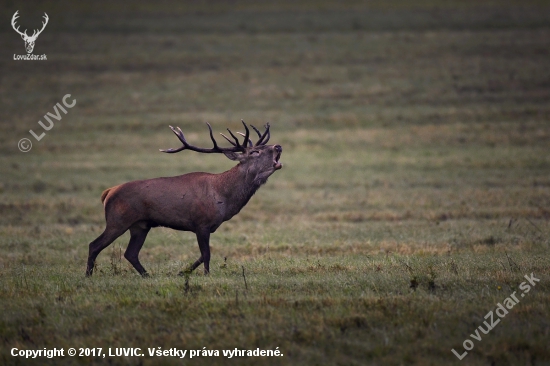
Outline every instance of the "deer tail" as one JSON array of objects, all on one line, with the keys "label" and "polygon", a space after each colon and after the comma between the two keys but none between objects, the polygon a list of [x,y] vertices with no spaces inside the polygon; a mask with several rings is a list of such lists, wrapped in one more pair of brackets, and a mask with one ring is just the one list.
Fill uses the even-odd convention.
[{"label": "deer tail", "polygon": [[109,188],[105,190],[104,190],[101,196],[101,200],[103,204],[108,194],[111,190],[113,188]]}]

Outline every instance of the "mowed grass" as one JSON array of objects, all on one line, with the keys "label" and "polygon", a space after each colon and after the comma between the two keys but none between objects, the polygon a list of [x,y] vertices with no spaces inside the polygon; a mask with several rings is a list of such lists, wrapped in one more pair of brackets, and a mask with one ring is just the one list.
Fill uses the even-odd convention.
[{"label": "mowed grass", "polygon": [[[30,360],[10,356],[11,349],[140,347],[147,356],[147,348],[211,350],[279,348],[283,357],[195,357],[184,364],[304,364],[365,365],[411,364],[536,365],[549,363],[550,243],[550,21],[546,4],[446,2],[438,7],[426,0],[414,6],[404,2],[363,4],[351,2],[336,8],[332,3],[284,2],[282,10],[238,1],[234,10],[219,2],[210,7],[138,3],[127,16],[113,1],[100,12],[82,5],[73,8],[74,17],[62,17],[62,8],[45,9],[53,22],[37,41],[35,54],[47,53],[48,62],[1,60],[0,189],[0,364],[182,364],[175,357],[72,357]],[[202,267],[186,279],[176,274],[200,255],[194,234],[158,228],[151,231],[139,258],[152,276],[142,280],[122,256],[130,235],[125,234],[100,254],[93,278],[84,278],[88,246],[105,228],[100,195],[104,189],[130,180],[176,175],[194,171],[223,172],[234,165],[224,157],[184,152],[170,156],[157,150],[180,145],[167,126],[180,126],[193,144],[210,147],[205,120],[218,132],[239,129],[240,118],[259,127],[269,120],[272,126],[272,142],[283,145],[283,169],[276,172],[237,216],[211,236],[211,276],[202,276]],[[78,102],[38,143],[27,131],[42,132],[37,122],[67,93]],[[478,341],[470,337],[494,309],[515,291],[520,300],[495,327]],[[0,35],[10,53],[24,53],[21,39],[12,31]],[[531,272],[540,281],[522,298],[519,286]],[[34,142],[31,152],[20,153],[16,143],[25,136]],[[450,349],[463,353],[466,338],[475,346],[460,362]]]}]

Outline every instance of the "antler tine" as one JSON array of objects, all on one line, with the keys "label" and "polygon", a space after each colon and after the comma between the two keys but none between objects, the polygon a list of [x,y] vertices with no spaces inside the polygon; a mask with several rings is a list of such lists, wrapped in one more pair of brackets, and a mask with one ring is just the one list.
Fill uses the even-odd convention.
[{"label": "antler tine", "polygon": [[262,135],[258,129],[254,126],[252,125],[250,125],[258,135],[259,138],[263,137],[262,136]]},{"label": "antler tine", "polygon": [[159,151],[167,153],[175,153],[183,150],[187,148],[188,144],[184,137],[183,133],[179,127],[177,129],[169,125],[169,126],[172,131],[178,138],[182,143],[183,144],[180,148],[174,149],[175,148],[164,149],[159,149]]},{"label": "antler tine", "polygon": [[[266,129],[264,133],[260,138],[256,144],[255,146],[264,145],[268,142],[270,138],[270,134],[269,130],[270,126],[269,121],[265,126]],[[267,139],[266,137],[267,135]],[[265,142],[264,140],[265,138]]]},{"label": "antler tine", "polygon": [[246,132],[245,139],[243,145],[245,148],[249,142],[250,144],[250,132],[248,127],[245,123],[244,120],[241,119],[241,121],[243,125],[245,128]]},{"label": "antler tine", "polygon": [[219,134],[222,136],[230,143],[234,146],[236,147],[238,146],[225,135],[222,133]]},{"label": "antler tine", "polygon": [[227,130],[233,138],[235,140],[236,144],[235,146],[239,146],[240,147],[244,145],[241,145],[238,139],[232,132],[228,127]]},{"label": "antler tine", "polygon": [[179,127],[177,127],[177,131],[173,128],[170,126],[171,128],[178,137],[180,140],[184,145],[188,145],[188,144],[182,131]]},{"label": "antler tine", "polygon": [[[35,34],[37,32],[36,36],[38,36],[45,28],[48,23],[49,19],[48,15],[45,12],[44,14],[46,15],[42,16],[45,18],[45,22],[42,22],[43,25],[41,30],[35,30]],[[34,32],[33,35],[34,37]]]},{"label": "antler tine", "polygon": [[27,36],[26,31],[27,31],[26,29],[24,33],[19,30],[20,25],[19,27],[18,25],[16,29],[16,21],[19,17],[18,13],[18,9],[13,16],[12,18],[12,22],[11,23],[13,28],[16,32],[22,36],[24,35]]},{"label": "antler tine", "polygon": [[267,136],[265,140],[262,144],[265,145],[269,141],[270,137],[270,126],[269,121],[266,126],[267,130],[266,133],[267,131]]},{"label": "antler tine", "polygon": [[219,148],[215,139],[214,139],[212,130],[211,125],[207,122],[206,121],[207,127],[208,125],[210,137],[213,143],[214,147],[214,149],[219,149]]},{"label": "antler tine", "polygon": [[[248,141],[248,145],[249,147],[253,147],[253,144],[251,140],[249,138]],[[240,135],[246,138],[246,135],[240,132],[236,132]]]}]

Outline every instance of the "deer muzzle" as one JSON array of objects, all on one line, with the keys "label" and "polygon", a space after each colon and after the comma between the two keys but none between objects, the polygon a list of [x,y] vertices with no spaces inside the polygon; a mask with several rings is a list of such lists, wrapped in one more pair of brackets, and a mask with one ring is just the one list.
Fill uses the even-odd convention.
[{"label": "deer muzzle", "polygon": [[274,159],[274,163],[273,168],[274,166],[275,170],[278,170],[282,168],[282,163],[279,162],[280,157],[282,152],[282,147],[279,145],[275,145],[274,149],[277,153],[277,154]]}]

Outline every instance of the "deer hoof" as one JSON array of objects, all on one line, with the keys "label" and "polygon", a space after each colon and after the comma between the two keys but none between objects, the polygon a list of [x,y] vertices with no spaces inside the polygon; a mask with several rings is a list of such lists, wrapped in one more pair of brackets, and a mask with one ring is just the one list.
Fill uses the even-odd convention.
[{"label": "deer hoof", "polygon": [[184,270],[179,272],[178,275],[178,276],[182,277],[186,277],[190,275],[191,275],[191,274],[193,270],[190,268],[188,268]]}]

